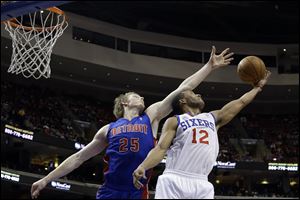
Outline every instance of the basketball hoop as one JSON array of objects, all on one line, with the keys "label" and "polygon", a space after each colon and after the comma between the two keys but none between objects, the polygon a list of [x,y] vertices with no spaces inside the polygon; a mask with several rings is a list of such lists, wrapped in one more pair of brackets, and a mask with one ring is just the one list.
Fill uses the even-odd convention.
[{"label": "basketball hoop", "polygon": [[50,61],[53,48],[56,42],[68,25],[64,12],[56,7],[52,7],[45,10],[39,11],[5,21],[4,20],[5,28],[9,33],[12,39],[12,45],[13,49],[12,53],[11,62],[8,72],[18,74],[22,73],[24,77],[28,78],[31,77],[38,79],[42,77],[49,78],[51,74]]}]

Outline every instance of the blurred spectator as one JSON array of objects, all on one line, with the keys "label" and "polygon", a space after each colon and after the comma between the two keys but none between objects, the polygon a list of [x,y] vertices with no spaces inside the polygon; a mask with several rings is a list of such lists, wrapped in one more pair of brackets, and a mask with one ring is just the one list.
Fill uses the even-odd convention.
[{"label": "blurred spectator", "polygon": [[[96,99],[89,97],[69,95],[59,95],[49,89],[39,88],[35,86],[27,87],[8,82],[1,82],[1,123],[7,123],[43,133],[51,136],[73,141],[84,142],[88,142],[84,135],[94,135],[95,129],[91,129],[91,124],[96,124],[96,128],[116,119],[112,113],[112,104],[101,102]],[[263,139],[270,152],[264,158],[265,161],[298,162],[298,144],[299,134],[298,117],[293,115],[283,115],[279,116],[271,115],[252,115],[244,115],[240,117],[240,121],[250,137],[253,139]],[[221,128],[218,133],[220,148],[218,159],[222,161],[231,161],[244,160],[251,161],[255,160],[252,154],[241,155],[230,142],[230,138],[236,138],[239,140],[239,133],[229,124]],[[76,120],[82,123],[76,124]],[[76,130],[73,125],[78,126]]]}]

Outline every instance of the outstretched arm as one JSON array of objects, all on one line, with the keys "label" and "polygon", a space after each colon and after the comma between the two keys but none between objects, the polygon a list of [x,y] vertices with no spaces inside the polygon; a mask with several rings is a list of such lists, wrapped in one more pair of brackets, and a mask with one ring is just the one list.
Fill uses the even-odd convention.
[{"label": "outstretched arm", "polygon": [[177,126],[177,118],[175,117],[170,117],[165,123],[162,130],[162,135],[158,143],[155,148],[152,149],[148,154],[146,158],[133,173],[133,181],[136,188],[139,189],[142,185],[139,181],[139,179],[143,177],[146,178],[145,175],[145,171],[156,166],[163,159],[165,154],[172,142],[174,137],[175,137]]},{"label": "outstretched arm", "polygon": [[234,100],[225,105],[221,110],[216,110],[211,112],[214,116],[216,120],[216,125],[217,129],[218,129],[223,126],[230,122],[241,110],[251,102],[252,102],[258,93],[261,92],[263,87],[266,83],[271,73],[268,71],[266,74],[265,78],[260,81],[252,90],[244,94],[243,96],[236,100]]},{"label": "outstretched arm", "polygon": [[68,174],[81,165],[82,163],[100,153],[106,146],[106,135],[109,125],[105,125],[107,126],[102,127],[96,134],[91,142],[85,147],[76,153],[72,155],[69,157],[59,165],[56,169],[40,180],[34,183],[33,184],[31,188],[31,194],[32,198],[36,198],[39,194],[40,190],[41,190],[50,182]]},{"label": "outstretched arm", "polygon": [[216,50],[214,46],[212,48],[211,55],[209,60],[202,68],[192,75],[183,81],[176,90],[169,94],[166,98],[161,101],[154,104],[153,104],[147,108],[145,112],[147,113],[151,120],[151,121],[156,120],[160,120],[168,115],[172,110],[172,102],[175,97],[183,91],[188,90],[192,90],[196,88],[211,72],[213,70],[230,64],[230,62],[234,59],[231,57],[234,53],[227,53],[229,52],[229,48],[225,49],[219,56],[215,54]]}]

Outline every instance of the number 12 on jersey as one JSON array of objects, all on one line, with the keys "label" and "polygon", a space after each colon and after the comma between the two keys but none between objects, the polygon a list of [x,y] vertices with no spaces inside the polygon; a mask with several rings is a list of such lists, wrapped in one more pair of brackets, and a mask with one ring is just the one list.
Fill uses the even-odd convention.
[{"label": "number 12 on jersey", "polygon": [[[199,143],[208,144],[209,144],[208,137],[208,132],[205,130],[199,130],[199,133],[196,128],[194,128],[192,129],[193,133],[193,136],[192,143],[195,143],[196,145],[197,141],[197,136],[200,136],[199,141]],[[197,134],[198,133],[200,134]]]}]

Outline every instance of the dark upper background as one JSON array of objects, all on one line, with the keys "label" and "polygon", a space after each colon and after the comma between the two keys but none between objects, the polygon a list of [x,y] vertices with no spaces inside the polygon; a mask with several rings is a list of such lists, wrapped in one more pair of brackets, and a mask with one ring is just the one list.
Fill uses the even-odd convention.
[{"label": "dark upper background", "polygon": [[240,42],[271,43],[299,43],[299,5],[298,1],[98,1],[85,1],[83,2],[74,2],[58,6],[63,10],[130,28],[160,33],[175,35],[203,40],[231,41]]},{"label": "dark upper background", "polygon": [[[90,1],[73,2],[59,6],[62,10],[108,22],[130,28],[153,32],[168,34],[204,40],[264,43],[279,44],[294,43],[299,43],[299,3],[295,1],[279,1],[275,2],[265,1],[259,2],[237,1],[176,1],[170,2],[110,1],[94,2]],[[82,83],[82,91],[88,91],[96,96],[103,97],[103,93],[113,99],[118,93],[130,90],[136,91],[145,96],[149,103],[159,100],[179,85],[183,80],[179,79],[140,74],[118,70],[104,66],[100,67],[96,65],[55,55],[51,56],[51,67],[53,77],[61,77]],[[251,88],[248,84],[243,84],[204,82],[198,89],[206,100],[210,100],[211,104],[215,103],[216,107],[220,107],[226,102],[239,97]],[[255,100],[272,100],[276,102],[285,102],[284,106],[273,108],[269,110],[284,109],[289,104],[294,112],[299,103],[299,85],[283,86],[267,85],[262,93]],[[1,63],[10,63],[11,49],[11,42],[7,39],[1,38]],[[258,111],[265,109],[264,105],[258,106],[249,106],[249,110],[254,109]],[[47,82],[54,85],[53,79],[39,80],[39,83]],[[67,87],[68,83],[59,82],[57,87]],[[75,90],[70,82],[69,90]],[[12,75],[12,77],[19,77],[22,75]],[[106,89],[113,86],[114,90]],[[76,87],[78,91],[81,86]],[[88,68],[84,72],[83,68]],[[91,89],[86,90],[86,86]],[[7,74],[3,71],[2,75]]]}]

